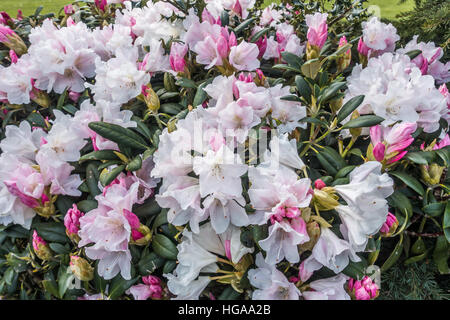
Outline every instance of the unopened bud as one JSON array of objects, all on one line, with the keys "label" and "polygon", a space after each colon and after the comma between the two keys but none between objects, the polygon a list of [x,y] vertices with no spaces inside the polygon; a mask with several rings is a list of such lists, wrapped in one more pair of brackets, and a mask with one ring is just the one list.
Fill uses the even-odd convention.
[{"label": "unopened bud", "polygon": [[348,283],[348,290],[351,297],[356,300],[372,300],[377,298],[379,294],[379,290],[378,286],[374,283],[370,277],[366,276],[361,280],[356,280],[351,278]]},{"label": "unopened bud", "polygon": [[42,260],[44,261],[48,261],[53,257],[53,253],[46,242],[43,238],[39,236],[36,230],[34,230],[32,243],[35,254]]},{"label": "unopened bud", "polygon": [[382,226],[380,230],[380,233],[385,237],[389,237],[393,235],[397,229],[399,224],[397,219],[394,214],[388,213],[388,215],[385,222]]},{"label": "unopened bud", "polygon": [[429,166],[425,165],[421,165],[421,170],[422,178],[426,183],[430,185],[434,185],[439,184],[443,173],[446,167],[442,167],[435,163],[430,164]]},{"label": "unopened bud", "polygon": [[130,242],[132,244],[140,246],[144,246],[151,242],[152,237],[152,233],[150,229],[145,225],[141,224],[138,229],[136,229],[132,230],[132,236]]},{"label": "unopened bud", "polygon": [[151,87],[147,86],[143,86],[142,91],[143,97],[144,95],[144,100],[149,110],[154,113],[158,111],[160,107],[160,101],[158,96],[154,90]]},{"label": "unopened bud", "polygon": [[310,45],[310,44],[308,41],[306,50],[307,60],[309,60],[314,59],[319,57],[320,49],[320,48],[314,45]]},{"label": "unopened bud", "polygon": [[75,276],[80,280],[83,281],[89,281],[93,279],[94,277],[94,269],[88,262],[88,261],[81,257],[77,256],[71,256],[70,261],[70,269]]},{"label": "unopened bud", "polygon": [[319,210],[323,211],[327,211],[332,210],[338,206],[339,205],[338,198],[333,187],[323,187],[319,190],[320,189],[314,189],[314,193],[312,201],[313,201],[314,205],[316,205]]}]

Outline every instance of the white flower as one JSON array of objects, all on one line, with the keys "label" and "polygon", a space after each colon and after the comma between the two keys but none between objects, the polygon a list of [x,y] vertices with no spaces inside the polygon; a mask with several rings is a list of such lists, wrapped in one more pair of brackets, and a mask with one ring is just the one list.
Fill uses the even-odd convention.
[{"label": "white flower", "polygon": [[256,263],[257,269],[250,269],[248,272],[248,278],[252,286],[256,287],[257,289],[253,291],[252,298],[254,300],[298,300],[301,295],[301,293],[294,284],[288,281],[288,280],[282,272],[276,269],[275,265],[271,265],[266,263],[261,253],[256,254]]},{"label": "white flower", "polygon": [[4,153],[8,153],[23,157],[29,160],[34,160],[38,151],[43,138],[45,138],[47,134],[41,129],[32,130],[30,125],[28,121],[22,121],[19,126],[11,125],[6,126],[5,133],[5,138],[0,141],[0,147]]},{"label": "white flower", "polygon": [[238,45],[231,48],[229,56],[230,64],[238,70],[252,71],[260,67],[260,63],[258,59],[259,51],[258,47],[256,44],[243,41]]},{"label": "white flower", "polygon": [[200,190],[201,197],[204,197],[215,192],[219,192],[225,195],[239,197],[242,192],[241,176],[246,173],[247,167],[237,155],[225,145],[222,145],[218,151],[209,150],[204,157],[198,156],[194,157],[193,171],[199,176]]},{"label": "white flower", "polygon": [[276,264],[282,261],[284,258],[291,263],[296,263],[300,261],[298,245],[309,241],[309,237],[306,228],[305,222],[300,217],[290,223],[286,221],[276,222],[269,227],[269,234],[266,239],[259,241],[260,248],[266,251],[266,262],[269,264]]},{"label": "white flower", "polygon": [[337,274],[339,275],[329,278],[312,281],[309,285],[312,290],[304,291],[303,296],[305,300],[350,300],[350,297],[347,293],[344,287],[347,281],[348,277],[342,274]]},{"label": "white flower", "polygon": [[[321,234],[317,242],[312,251],[312,255],[306,260],[313,259],[322,265],[330,269],[336,273],[340,273],[348,264],[350,259],[355,262],[360,261],[360,259],[352,250],[350,244],[346,241],[337,237],[329,228],[321,228]],[[317,267],[315,263],[310,264],[310,266],[314,266],[313,270],[308,270],[309,272],[314,271]],[[308,268],[308,263],[305,262],[305,268]]]},{"label": "white flower", "polygon": [[395,47],[395,42],[401,39],[398,35],[396,28],[391,24],[387,24],[380,22],[378,18],[374,16],[367,21],[362,22],[363,34],[363,40],[366,45],[367,46],[378,54],[381,53],[394,51]]}]

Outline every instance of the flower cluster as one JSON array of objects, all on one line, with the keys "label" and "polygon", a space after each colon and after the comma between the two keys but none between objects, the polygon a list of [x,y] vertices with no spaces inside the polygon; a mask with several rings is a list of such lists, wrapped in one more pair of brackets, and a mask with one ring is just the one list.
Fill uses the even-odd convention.
[{"label": "flower cluster", "polygon": [[[386,271],[402,251],[406,229],[422,218],[410,259],[424,257],[430,252],[421,241],[437,224],[447,228],[443,213],[448,214],[448,183],[450,99],[446,83],[450,78],[450,64],[444,61],[443,50],[432,43],[419,42],[416,36],[402,48],[396,46],[399,39],[396,28],[373,17],[358,23],[343,36],[334,22],[346,17],[335,12],[305,12],[297,5],[271,5],[262,9],[255,0],[219,0],[199,2],[97,0],[81,7],[76,3],[66,6],[59,17],[42,19],[35,25],[23,28],[27,22],[0,14],[0,45],[10,53],[0,61],[0,102],[2,126],[0,145],[0,239],[20,253],[20,260],[9,256],[0,262],[0,276],[4,276],[3,264],[13,272],[28,270],[23,279],[36,272],[53,273],[44,282],[49,295],[62,299],[116,299],[126,295],[138,300],[225,298],[301,300],[325,299],[362,300],[376,299],[380,293],[379,266]],[[433,256],[440,271],[445,273],[448,239],[443,232],[431,235],[437,239]],[[400,237],[392,255],[380,255],[384,239]],[[0,298],[4,292],[0,277]]]}]

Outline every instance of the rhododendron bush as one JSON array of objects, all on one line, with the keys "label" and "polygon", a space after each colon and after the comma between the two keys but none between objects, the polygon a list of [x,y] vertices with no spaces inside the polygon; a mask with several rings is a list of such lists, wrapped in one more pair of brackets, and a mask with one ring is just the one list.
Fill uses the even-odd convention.
[{"label": "rhododendron bush", "polygon": [[7,299],[342,299],[370,300],[380,296],[380,280],[391,265],[431,260],[442,274],[448,273],[450,218],[448,167],[450,156],[448,126],[450,119],[450,96],[445,83],[450,80],[450,63],[442,60],[444,50],[415,36],[402,48],[395,27],[365,15],[361,5],[339,0],[330,12],[322,11],[316,2],[263,6],[254,0],[176,1],[128,1],[95,0],[68,5],[57,15],[10,18],[5,12],[0,15],[0,116],[2,120],[0,150],[0,297]]}]

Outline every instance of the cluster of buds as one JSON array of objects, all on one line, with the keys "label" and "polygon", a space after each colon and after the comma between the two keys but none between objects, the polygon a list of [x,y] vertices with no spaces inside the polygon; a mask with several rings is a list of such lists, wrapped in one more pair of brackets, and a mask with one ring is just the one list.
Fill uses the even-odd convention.
[{"label": "cluster of buds", "polygon": [[385,237],[389,237],[393,235],[397,229],[399,224],[397,219],[396,216],[389,212],[385,222],[382,226],[380,230],[380,233]]},{"label": "cluster of buds", "polygon": [[124,209],[124,215],[131,227],[131,237],[130,242],[131,244],[140,245],[144,245],[148,244],[151,240],[152,236],[151,230],[146,226],[140,223],[139,219],[135,214],[128,210]]},{"label": "cluster of buds", "polygon": [[143,284],[136,285],[127,290],[127,294],[133,295],[134,299],[137,300],[158,299],[157,300],[161,299],[163,294],[163,290],[161,285],[161,281],[158,277],[151,275],[142,277]]},{"label": "cluster of buds", "polygon": [[79,219],[85,214],[78,209],[76,204],[73,204],[73,207],[68,210],[64,218],[64,224],[66,228],[66,233],[67,235],[73,242],[78,243],[80,239],[78,235],[78,232],[80,228],[80,224]]},{"label": "cluster of buds", "polygon": [[415,132],[417,127],[417,123],[399,123],[391,127],[384,127],[377,125],[370,128],[370,132],[371,144],[367,152],[369,159],[374,159],[385,164],[390,164],[398,161],[406,155],[407,151],[405,150],[415,139],[410,135]]},{"label": "cluster of buds", "polygon": [[53,253],[47,243],[43,238],[39,236],[36,230],[34,230],[32,238],[32,243],[34,251],[34,252],[37,256],[39,258],[44,261],[48,261],[53,257]]},{"label": "cluster of buds", "polygon": [[105,12],[108,4],[107,1],[108,0],[95,0],[95,5],[99,10],[101,12]]},{"label": "cluster of buds", "polygon": [[2,43],[10,49],[15,51],[17,55],[21,56],[22,55],[26,53],[28,49],[26,45],[22,39],[10,28],[9,27],[2,24],[0,24],[0,42]]},{"label": "cluster of buds", "polygon": [[373,281],[370,277],[364,276],[363,280],[356,280],[351,278],[348,283],[348,291],[351,297],[356,300],[372,300],[377,298],[379,294],[379,288]]},{"label": "cluster of buds", "polygon": [[94,277],[94,269],[89,263],[87,260],[81,257],[77,256],[71,256],[70,259],[70,269],[72,272],[79,280],[84,281],[89,281],[93,279]]}]

